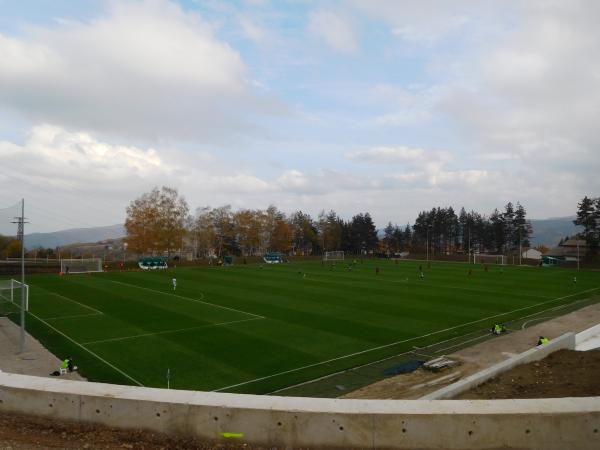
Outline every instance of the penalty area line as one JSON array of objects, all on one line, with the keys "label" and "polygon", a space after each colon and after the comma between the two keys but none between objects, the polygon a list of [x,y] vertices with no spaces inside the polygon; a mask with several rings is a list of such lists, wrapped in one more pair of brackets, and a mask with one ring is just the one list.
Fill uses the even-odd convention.
[{"label": "penalty area line", "polygon": [[70,319],[75,318],[90,317],[104,315],[103,313],[91,313],[87,314],[71,315],[66,316],[48,317],[43,320],[51,320]]},{"label": "penalty area line", "polygon": [[201,300],[183,296],[169,292],[162,291],[137,285],[114,280],[104,280],[107,281],[133,287],[140,289],[167,295],[185,300],[199,303],[223,309],[236,312],[255,317],[256,318],[265,319],[266,317],[256,314],[232,308]]},{"label": "penalty area line", "polygon": [[118,372],[139,386],[143,387],[144,385],[140,382],[129,375],[122,370],[107,361],[101,357],[91,350],[87,348],[56,328],[34,314],[30,312],[28,314],[44,324],[51,329],[67,339],[93,356],[105,364]]},{"label": "penalty area line", "polygon": [[229,325],[238,323],[259,320],[263,320],[257,317],[256,318],[252,318],[233,321],[209,324],[192,327],[148,333],[136,335],[106,339],[86,342],[83,343],[83,345],[89,345],[101,343],[117,342],[127,340],[145,337],[176,333],[195,330],[206,328]]},{"label": "penalty area line", "polygon": [[50,294],[66,300],[72,302],[92,311],[99,314],[104,314],[103,312],[96,309],[85,304],[79,302],[63,295],[54,292],[39,286],[35,286],[36,288],[41,289],[45,291]]},{"label": "penalty area line", "polygon": [[405,339],[349,354],[304,366],[291,369],[239,383],[214,390],[213,392],[218,392],[229,389],[280,376],[285,375],[329,363],[364,354],[396,345],[413,341],[477,323],[514,313],[520,311],[529,309],[549,303],[600,289],[600,287],[590,289],[564,296],[509,311],[497,314],[461,324],[414,337]]}]

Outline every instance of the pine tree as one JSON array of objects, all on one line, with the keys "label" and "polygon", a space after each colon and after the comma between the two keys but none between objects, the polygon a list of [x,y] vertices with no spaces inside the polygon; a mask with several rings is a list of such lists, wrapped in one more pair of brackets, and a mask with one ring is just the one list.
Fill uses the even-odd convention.
[{"label": "pine tree", "polygon": [[600,198],[592,199],[585,196],[578,205],[577,217],[573,224],[583,226],[583,236],[588,246],[588,257],[595,257],[598,251],[600,220]]},{"label": "pine tree", "polygon": [[394,227],[390,221],[384,230],[384,235],[383,242],[385,245],[386,251],[388,255],[394,253],[396,246],[396,241],[394,232],[397,227]]},{"label": "pine tree", "polygon": [[496,208],[490,216],[487,237],[489,241],[486,243],[486,247],[494,250],[495,253],[503,254],[504,248],[506,240],[505,225],[503,215]]},{"label": "pine tree", "polygon": [[515,213],[513,204],[510,202],[505,205],[505,210],[502,216],[504,223],[504,239],[503,248],[512,250],[517,247],[519,241],[519,237],[518,233],[515,228]]},{"label": "pine tree", "polygon": [[513,245],[517,246],[520,242],[521,247],[529,247],[530,243],[529,239],[532,233],[532,227],[530,222],[526,218],[526,211],[524,207],[517,201],[517,207],[514,215],[513,222],[513,228],[514,232],[513,239]]}]

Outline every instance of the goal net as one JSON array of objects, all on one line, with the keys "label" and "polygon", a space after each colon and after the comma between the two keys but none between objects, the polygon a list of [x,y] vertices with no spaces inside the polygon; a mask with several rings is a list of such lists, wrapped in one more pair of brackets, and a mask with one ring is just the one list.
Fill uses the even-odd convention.
[{"label": "goal net", "polygon": [[0,280],[0,302],[2,307],[0,311],[11,312],[15,312],[20,310],[21,306],[22,295],[24,294],[25,304],[25,311],[28,311],[29,290],[29,286],[13,279],[9,280]]},{"label": "goal net", "polygon": [[505,264],[504,255],[499,255],[479,254],[473,254],[473,262],[483,264],[496,264],[503,265]]},{"label": "goal net", "polygon": [[61,267],[60,269],[61,273],[68,274],[84,273],[93,272],[102,272],[102,259],[98,258],[91,258],[89,259],[60,259]]},{"label": "goal net", "polygon": [[344,260],[344,252],[342,251],[328,251],[330,252],[325,252],[324,255],[323,260],[327,261],[331,261]]}]

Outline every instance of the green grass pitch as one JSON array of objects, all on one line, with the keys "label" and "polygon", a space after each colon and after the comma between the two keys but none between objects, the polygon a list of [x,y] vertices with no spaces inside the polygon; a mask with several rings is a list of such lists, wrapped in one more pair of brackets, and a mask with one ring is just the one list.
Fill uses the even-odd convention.
[{"label": "green grass pitch", "polygon": [[[496,321],[508,321],[592,295],[600,285],[598,272],[544,268],[488,266],[435,262],[428,268],[426,262],[369,260],[359,262],[350,272],[347,260],[332,267],[319,261],[302,261],[279,265],[237,265],[230,267],[180,267],[163,271],[105,273],[61,276],[55,275],[30,275],[30,309],[27,319],[27,329],[60,358],[71,354],[85,376],[94,381],[166,387],[166,372],[170,368],[172,388],[232,392],[265,393],[409,350],[481,329],[487,329]],[[172,290],[172,277],[177,277],[177,290]],[[423,266],[424,278],[420,277],[419,266]]]}]

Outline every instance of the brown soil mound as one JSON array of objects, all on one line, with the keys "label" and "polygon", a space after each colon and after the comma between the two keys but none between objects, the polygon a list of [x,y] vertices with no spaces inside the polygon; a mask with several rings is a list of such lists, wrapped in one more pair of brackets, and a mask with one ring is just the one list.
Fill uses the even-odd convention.
[{"label": "brown soil mound", "polygon": [[600,396],[600,350],[581,351],[565,350],[560,350],[539,361],[519,366],[494,378],[479,386],[456,397],[458,399],[480,399],[543,398],[577,397]]},{"label": "brown soil mound", "polygon": [[101,426],[64,422],[41,418],[0,414],[0,448],[16,450],[51,449],[103,449],[188,450],[240,450],[261,450],[261,448],[241,443],[211,443],[203,442],[197,439],[175,438],[156,433],[138,430],[119,430]]}]

